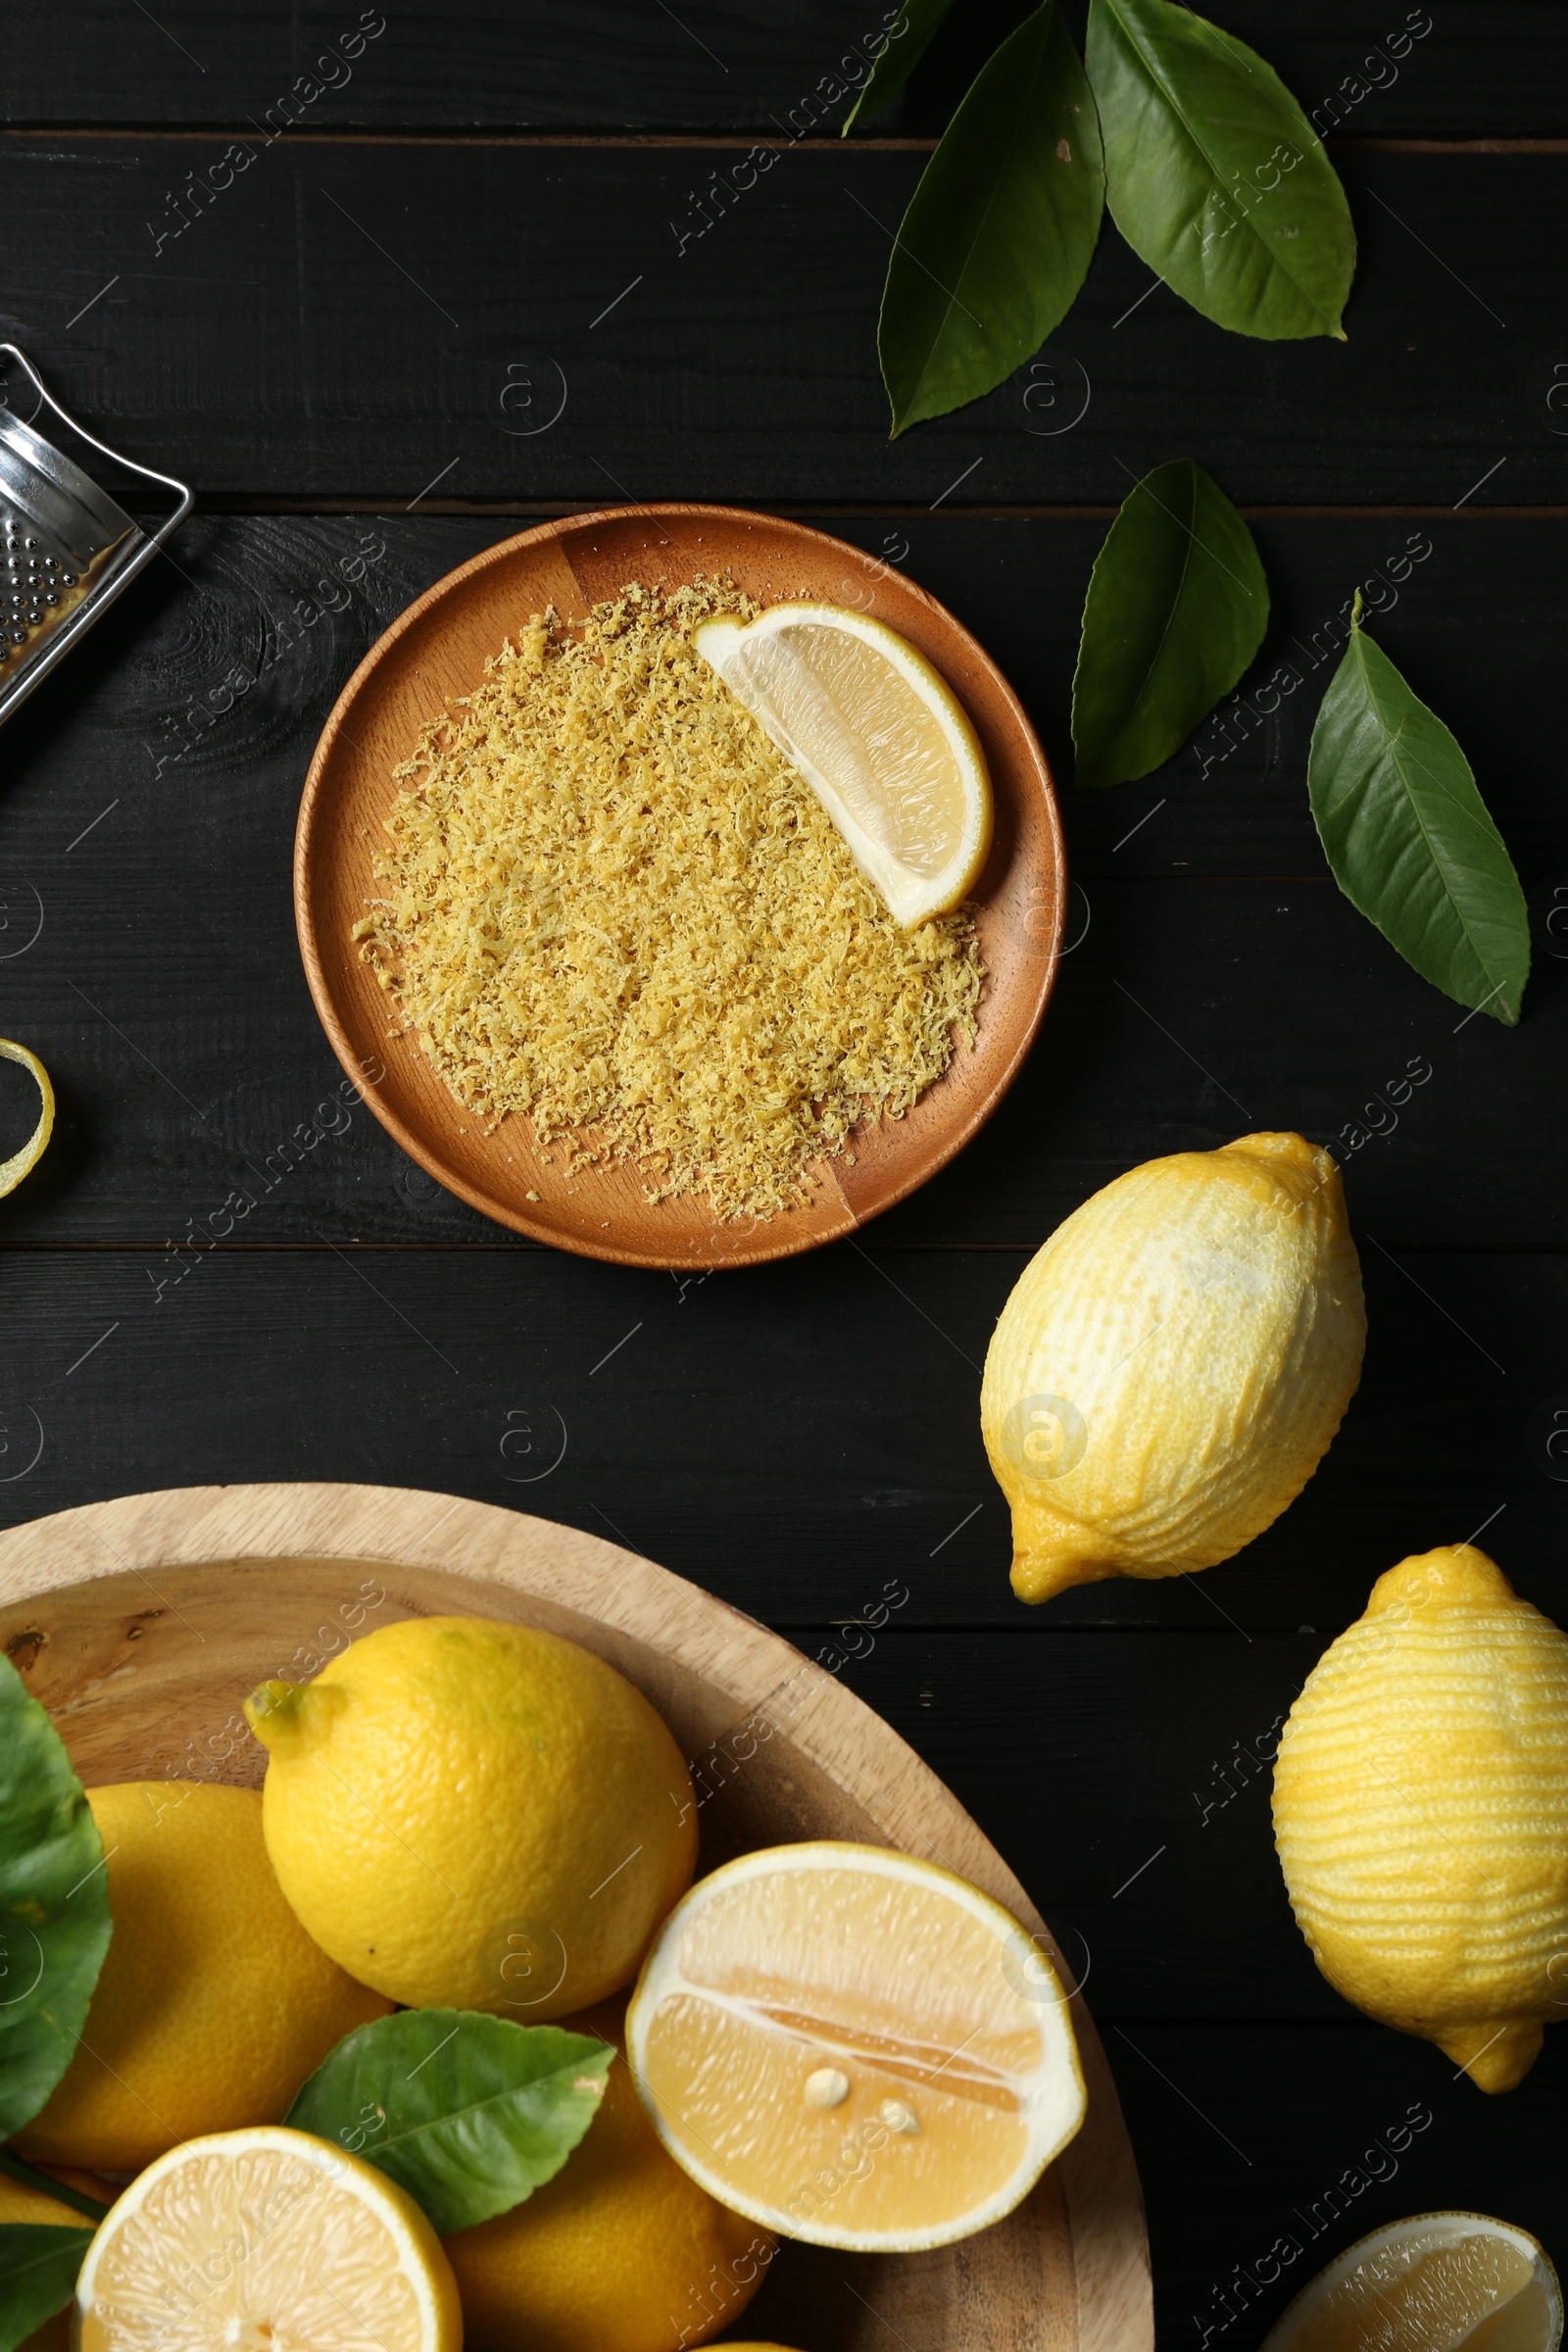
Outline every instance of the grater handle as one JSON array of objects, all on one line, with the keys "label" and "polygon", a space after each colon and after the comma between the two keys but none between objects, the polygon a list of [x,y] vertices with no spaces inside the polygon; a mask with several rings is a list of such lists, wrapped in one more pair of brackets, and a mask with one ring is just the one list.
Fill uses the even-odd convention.
[{"label": "grater handle", "polygon": [[195,497],[190,487],[172,477],[129,460],[97,439],[53,398],[25,354],[12,343],[0,343],[0,360],[9,359],[18,365],[38,396],[40,404],[84,444],[115,465],[136,476],[176,494],[176,508],[155,530],[147,535],[149,550],[161,547],[192,511]]}]

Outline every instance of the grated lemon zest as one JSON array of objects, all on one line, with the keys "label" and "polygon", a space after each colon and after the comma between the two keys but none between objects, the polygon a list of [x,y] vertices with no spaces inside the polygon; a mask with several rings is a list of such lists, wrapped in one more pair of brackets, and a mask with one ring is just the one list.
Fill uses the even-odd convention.
[{"label": "grated lemon zest", "polygon": [[541,1146],[566,1138],[570,1168],[633,1162],[650,1200],[706,1191],[718,1217],[766,1217],[807,1198],[820,1159],[837,1155],[858,1123],[901,1117],[949,1067],[957,1038],[972,1044],[983,976],[973,919],[962,907],[904,933],[858,869],[815,796],[690,644],[692,627],[716,611],[754,616],[759,608],[726,581],[666,590],[629,585],[573,630],[551,609],[534,616],[486,664],[486,681],[428,725],[398,778],[413,778],[384,822],[391,847],[373,861],[384,894],[355,927],[362,951],[456,1100],[491,1122],[526,1113]]}]

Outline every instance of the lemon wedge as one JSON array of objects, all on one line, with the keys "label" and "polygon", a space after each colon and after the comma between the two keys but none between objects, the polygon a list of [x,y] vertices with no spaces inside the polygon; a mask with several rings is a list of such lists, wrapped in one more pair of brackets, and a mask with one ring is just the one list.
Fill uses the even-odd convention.
[{"label": "lemon wedge", "polygon": [[1299,2293],[1267,2337],[1262,2352],[1556,2352],[1562,2336],[1562,2301],[1554,2268],[1537,2240],[1521,2230],[1479,2215],[1451,2212],[1421,2215],[1386,2226],[1347,2249]]},{"label": "lemon wedge", "polygon": [[992,836],[992,793],[985,758],[973,726],[944,678],[903,636],[864,614],[823,604],[799,603],[775,606],[748,624],[720,615],[699,624],[693,638],[698,650],[813,789],[864,875],[906,930],[957,905],[985,863]]},{"label": "lemon wedge", "polygon": [[37,1056],[26,1048],[5,1039],[0,1039],[0,1056],[20,1063],[29,1071],[38,1087],[41,1100],[40,1115],[31,1137],[17,1152],[0,1163],[0,1199],[17,1187],[41,1156],[51,1135],[55,1110],[54,1093],[47,1071]]},{"label": "lemon wedge", "polygon": [[201,2136],[173,2148],[141,2173],[111,2209],[88,2249],[77,2284],[74,2344],[86,2352],[275,2352],[308,2345],[313,2352],[459,2352],[464,2333],[454,2274],[435,2232],[412,2197],[368,2164],[310,2134],[277,2126]]},{"label": "lemon wedge", "polygon": [[778,2233],[821,2245],[874,2252],[932,2248],[971,2234],[1010,2212],[1080,2127],[1086,2099],[1065,1989],[1024,1928],[984,1892],[935,1865],[885,1849],[824,1840],[760,1851],[723,1866],[692,1888],[670,1914],[647,1958],[626,2021],[628,2062],[657,2132],[675,2160],[718,2201]]}]

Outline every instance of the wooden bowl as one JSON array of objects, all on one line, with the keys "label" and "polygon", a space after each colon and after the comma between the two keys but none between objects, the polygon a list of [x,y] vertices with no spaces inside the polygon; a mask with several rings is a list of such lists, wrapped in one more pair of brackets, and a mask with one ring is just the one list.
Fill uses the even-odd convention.
[{"label": "wooden bowl", "polygon": [[[85,1784],[167,1775],[258,1784],[266,1761],[238,1710],[243,1693],[266,1676],[308,1677],[357,1634],[401,1617],[441,1612],[480,1614],[542,1626],[597,1651],[647,1692],[691,1759],[702,1802],[702,1869],[760,1844],[831,1836],[895,1846],[958,1871],[1046,1936],[1022,1889],[956,1799],[891,1729],[828,1674],[755,1621],[660,1567],[587,1533],[496,1507],[416,1491],[356,1485],[264,1484],[153,1492],[60,1513],[0,1534],[0,1644],[52,1714]],[[791,2244],[741,2329],[820,2352],[1150,2352],[1153,2338],[1148,2253],[1137,2174],[1109,2072],[1081,1993],[1071,2005],[1090,2096],[1083,2130],[1019,2209],[990,2231],[923,2256],[854,2257]],[[1072,1976],[1046,1936],[1063,1982]]]},{"label": "wooden bowl", "polygon": [[[1018,700],[989,656],[946,610],[897,571],[840,541],[792,521],[729,508],[670,504],[591,514],[531,528],[470,560],[416,600],[370,651],[338,699],[311,764],[299,817],[295,864],[296,918],[309,986],[336,1054],[381,1122],[433,1178],[485,1214],[537,1240],[613,1261],[664,1268],[749,1264],[795,1253],[843,1236],[912,1192],[960,1151],[1005,1094],[1038,1029],[1057,961],[1066,884],[1059,819],[1046,758]],[[703,1195],[649,1204],[633,1168],[565,1175],[564,1151],[542,1165],[525,1120],[510,1117],[494,1136],[451,1095],[413,1037],[388,1036],[394,1008],[350,937],[376,889],[370,859],[398,787],[392,776],[447,698],[470,691],[507,636],[548,603],[575,621],[629,581],[686,583],[699,571],[725,571],[762,604],[805,598],[858,607],[893,626],[926,655],[961,697],[984,744],[996,795],[996,841],[973,899],[987,976],[976,1042],[902,1120],[882,1122],[856,1140],[856,1162],[823,1160],[808,1202],[768,1219],[719,1222]]]}]

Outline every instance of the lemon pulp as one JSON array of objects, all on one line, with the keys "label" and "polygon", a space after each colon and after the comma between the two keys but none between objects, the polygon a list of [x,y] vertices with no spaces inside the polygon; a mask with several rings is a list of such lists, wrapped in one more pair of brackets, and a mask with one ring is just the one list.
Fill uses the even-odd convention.
[{"label": "lemon pulp", "polygon": [[944,679],[906,639],[863,614],[822,604],[772,607],[748,625],[722,615],[699,625],[693,642],[817,794],[859,866],[906,929],[956,905],[981,871],[992,836],[992,798],[984,754],[966,714]]},{"label": "lemon pulp", "polygon": [[412,2199],[372,2168],[312,2136],[280,2127],[198,2138],[169,2152],[137,2180],[112,2209],[87,2253],[77,2290],[77,2342],[86,2352],[458,2352],[463,2335],[453,2274],[434,2232]]},{"label": "lemon pulp", "polygon": [[668,1921],[646,1964],[627,2021],[629,2058],[656,2127],[676,2160],[721,2201],[781,2232],[824,2244],[865,2249],[923,2248],[966,2235],[1010,2210],[1080,2125],[1085,2097],[1063,1989],[1022,1928],[988,1897],[936,1867],[879,1849],[822,1842],[747,1855],[694,1887]]},{"label": "lemon pulp", "polygon": [[1522,2231],[1481,2216],[1437,2213],[1395,2224],[1354,2244],[1302,2292],[1267,2338],[1264,2352],[1359,2352],[1375,2344],[1380,2352],[1553,2352],[1561,2337],[1561,2305],[1555,2275],[1537,2242]]}]

